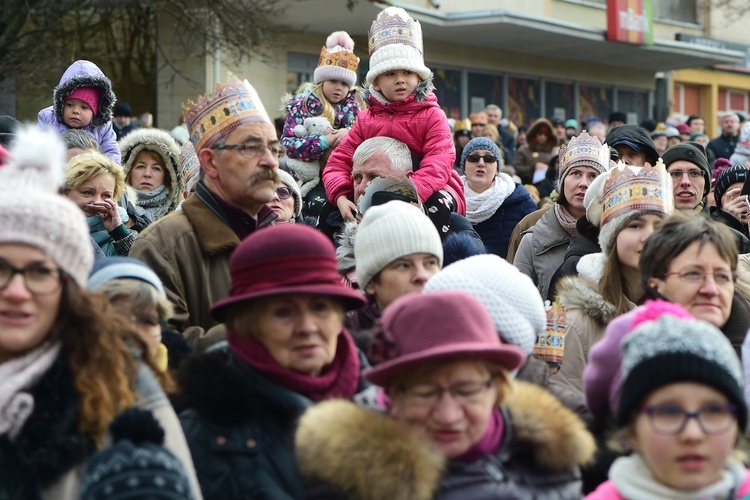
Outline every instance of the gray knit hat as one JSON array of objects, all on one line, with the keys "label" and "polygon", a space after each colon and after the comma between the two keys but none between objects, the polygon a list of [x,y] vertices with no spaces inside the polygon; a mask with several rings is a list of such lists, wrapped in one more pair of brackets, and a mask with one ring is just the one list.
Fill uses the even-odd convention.
[{"label": "gray knit hat", "polygon": [[391,201],[386,204],[370,207],[363,217],[355,235],[354,250],[357,276],[360,289],[364,289],[376,274],[396,259],[416,253],[425,253],[437,256],[442,267],[443,251],[440,235],[432,222],[419,208],[401,201]]},{"label": "gray knit hat", "polygon": [[478,137],[471,140],[464,148],[461,157],[460,165],[463,170],[465,167],[466,158],[473,152],[479,150],[484,150],[491,151],[498,159],[497,167],[500,172],[502,165],[502,157],[498,147],[493,141],[485,137]]},{"label": "gray knit hat", "polygon": [[294,198],[294,205],[295,217],[300,217],[302,210],[302,199],[299,187],[292,175],[281,169],[277,169],[277,175],[279,180],[286,186],[290,189]]},{"label": "gray knit hat", "polygon": [[493,319],[496,329],[503,342],[515,345],[521,348],[527,356],[531,353],[539,333],[546,329],[546,315],[543,302],[536,287],[528,276],[524,275],[514,266],[498,256],[490,254],[472,256],[454,263],[439,272],[428,280],[424,289],[425,293],[443,290],[462,290],[467,292],[481,300]]},{"label": "gray knit hat", "polygon": [[0,243],[25,244],[39,249],[50,258],[81,287],[85,287],[94,256],[89,230],[83,211],[71,201],[57,192],[63,182],[66,148],[56,132],[39,130],[36,126],[24,126],[19,128],[11,154],[13,158],[6,166],[0,169],[0,189],[4,190],[0,198]]},{"label": "gray knit hat", "polygon": [[99,259],[95,262],[86,286],[89,290],[96,291],[100,290],[107,282],[117,279],[134,279],[146,282],[154,287],[160,294],[163,298],[167,298],[165,290],[161,281],[157,274],[146,264],[140,260],[132,257],[113,256]]},{"label": "gray knit hat", "polygon": [[704,321],[696,319],[677,318],[671,315],[662,315],[657,320],[640,323],[622,342],[622,385],[617,416],[618,425],[625,426],[644,400],[652,391],[669,384],[683,382],[694,382],[711,386],[726,396],[731,403],[737,406],[737,417],[740,430],[744,432],[747,422],[747,405],[744,397],[742,371],[739,359],[729,340],[714,326]]}]

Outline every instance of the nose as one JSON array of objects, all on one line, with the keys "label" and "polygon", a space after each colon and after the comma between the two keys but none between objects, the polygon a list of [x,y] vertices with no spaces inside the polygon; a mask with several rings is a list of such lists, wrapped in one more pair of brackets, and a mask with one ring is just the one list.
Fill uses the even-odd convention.
[{"label": "nose", "polygon": [[683,173],[680,179],[680,185],[683,186],[689,186],[690,184],[690,182],[689,177],[687,172]]},{"label": "nose", "polygon": [[461,420],[463,413],[462,406],[446,391],[437,403],[432,414],[434,420],[443,425],[449,425]]},{"label": "nose", "polygon": [[273,196],[272,201],[280,201],[280,198],[277,192],[275,191]]},{"label": "nose", "polygon": [[654,231],[655,227],[651,224],[647,224],[644,228],[642,235],[641,241],[645,241]]},{"label": "nose", "polygon": [[707,296],[714,296],[718,294],[718,288],[713,274],[706,274],[704,281],[699,290],[700,293]]},{"label": "nose", "polygon": [[145,170],[144,175],[144,177],[152,177],[153,173],[153,171],[151,167],[147,167]]},{"label": "nose", "polygon": [[19,273],[12,277],[7,285],[0,293],[7,299],[23,300],[32,297],[25,283],[23,275]]},{"label": "nose", "polygon": [[317,331],[318,327],[315,314],[311,311],[305,310],[300,313],[299,318],[297,332],[299,334],[305,335],[309,335]]},{"label": "nose", "polygon": [[429,276],[426,267],[421,263],[416,263],[413,279],[414,283],[423,284],[429,279]]},{"label": "nose", "polygon": [[679,434],[679,437],[684,440],[699,440],[703,438],[705,434],[698,421],[697,418],[689,418],[685,424],[685,426]]}]

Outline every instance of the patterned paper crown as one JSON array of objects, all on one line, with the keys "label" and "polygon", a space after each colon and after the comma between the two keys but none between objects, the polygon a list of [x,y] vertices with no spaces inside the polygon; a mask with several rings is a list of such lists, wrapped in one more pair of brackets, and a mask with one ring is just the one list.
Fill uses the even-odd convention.
[{"label": "patterned paper crown", "polygon": [[418,50],[420,54],[423,54],[422,32],[420,23],[409,16],[403,9],[394,7],[388,7],[379,14],[376,20],[372,23],[369,34],[369,55],[372,56],[375,51],[387,45],[400,44],[410,46]]},{"label": "patterned paper crown", "polygon": [[184,120],[190,132],[190,138],[195,147],[196,151],[213,146],[220,138],[227,135],[236,128],[246,123],[257,122],[263,122],[272,123],[257,93],[247,80],[240,80],[229,72],[226,84],[217,84],[212,95],[200,96],[197,103],[190,100],[182,106]]},{"label": "patterned paper crown", "polygon": [[647,166],[642,168],[625,166],[621,161],[616,168],[612,170],[604,185],[602,215],[600,227],[619,216],[634,212],[654,212],[666,215],[672,212],[673,204],[673,195],[671,185],[671,180],[660,158],[654,167]]},{"label": "patterned paper crown", "polygon": [[585,130],[581,134],[572,138],[567,145],[562,145],[559,152],[560,160],[560,177],[563,177],[562,172],[575,167],[586,166],[596,169],[599,173],[603,173],[609,168],[610,154],[609,148],[606,144],[602,144],[598,138],[590,135]]},{"label": "patterned paper crown", "polygon": [[360,59],[351,51],[341,49],[332,51],[324,46],[321,51],[318,64],[318,67],[325,66],[330,66],[339,67],[356,73]]}]

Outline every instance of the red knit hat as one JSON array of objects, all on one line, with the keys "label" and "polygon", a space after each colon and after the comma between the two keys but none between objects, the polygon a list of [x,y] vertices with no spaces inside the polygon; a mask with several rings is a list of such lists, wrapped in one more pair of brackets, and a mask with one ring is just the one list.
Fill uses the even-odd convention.
[{"label": "red knit hat", "polygon": [[95,117],[98,113],[98,109],[101,96],[101,90],[96,87],[79,87],[66,97],[66,101],[69,99],[77,99],[86,103],[92,110]]}]

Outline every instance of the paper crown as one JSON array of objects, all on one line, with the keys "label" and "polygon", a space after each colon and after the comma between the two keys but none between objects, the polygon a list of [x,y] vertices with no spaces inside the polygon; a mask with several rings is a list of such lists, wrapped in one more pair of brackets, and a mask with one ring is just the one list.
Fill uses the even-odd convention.
[{"label": "paper crown", "polygon": [[603,193],[602,215],[600,227],[619,216],[634,212],[654,212],[666,215],[672,212],[673,202],[673,195],[671,185],[671,180],[660,158],[654,167],[648,166],[640,168],[627,166],[620,161],[617,168],[613,169],[604,184]]},{"label": "paper crown", "polygon": [[610,156],[609,148],[606,144],[602,144],[598,138],[590,135],[585,130],[581,134],[570,139],[569,143],[561,146],[559,151],[560,167],[560,172],[574,167],[585,166],[593,168],[602,173],[607,170],[609,166]]},{"label": "paper crown", "polygon": [[319,58],[318,67],[330,66],[342,68],[349,71],[356,72],[360,59],[352,52],[345,50],[331,51],[325,46],[321,49],[321,53]]},{"label": "paper crown", "polygon": [[400,44],[410,46],[423,53],[422,35],[421,26],[419,22],[411,18],[402,8],[390,7],[383,10],[372,24],[369,33],[369,37],[368,44],[370,57],[377,50],[385,46],[395,44]]},{"label": "paper crown", "polygon": [[257,93],[247,80],[240,80],[229,72],[226,84],[216,84],[213,94],[199,97],[197,103],[190,100],[182,106],[184,120],[190,132],[190,138],[197,152],[204,148],[210,148],[222,137],[228,135],[233,130],[243,124],[254,122],[263,122],[272,123]]}]

